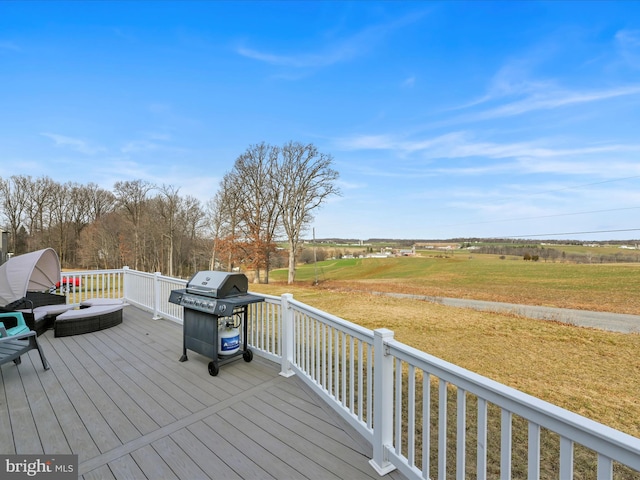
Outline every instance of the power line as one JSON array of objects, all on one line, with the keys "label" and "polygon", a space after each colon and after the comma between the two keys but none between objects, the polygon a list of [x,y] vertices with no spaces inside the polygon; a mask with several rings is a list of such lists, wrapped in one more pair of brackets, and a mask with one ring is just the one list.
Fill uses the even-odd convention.
[{"label": "power line", "polygon": [[580,215],[596,213],[600,213],[618,211],[637,209],[640,209],[640,205],[635,207],[626,207],[611,209],[596,210],[590,211],[576,212],[546,215],[527,217],[512,218],[508,219],[482,221],[476,222],[468,222],[460,224],[455,224],[441,225],[441,227],[447,227],[471,225],[505,222],[523,220],[527,220],[549,218],[567,216]]},{"label": "power line", "polygon": [[539,237],[554,236],[577,235],[585,234],[606,233],[628,232],[635,231],[640,231],[640,228],[636,228],[634,229],[626,229],[606,230],[590,231],[576,232],[554,233],[536,234],[532,234],[512,236],[502,236],[499,238],[516,238]]},{"label": "power line", "polygon": [[[434,226],[434,228],[454,227],[495,223],[548,218],[599,213],[602,213],[635,209],[639,209],[640,207],[626,207],[611,209],[555,214],[527,217],[519,217],[507,219],[490,220],[475,222],[467,222],[455,224],[449,224]],[[526,195],[531,197],[544,194],[598,185],[640,178],[640,175],[623,177],[585,184],[571,186],[537,192]],[[522,197],[511,196],[514,199],[521,199]],[[531,236],[544,236],[543,233],[538,235],[528,235]],[[511,236],[507,236],[503,238],[518,238]],[[629,231],[627,230],[612,230],[612,232],[617,231]],[[587,233],[599,233],[601,232],[584,232]],[[606,230],[600,233],[606,233]],[[561,233],[556,235],[565,235]],[[557,234],[548,234],[552,236]]]},{"label": "power line", "polygon": [[551,193],[559,191],[569,190],[579,188],[591,186],[620,181],[640,178],[640,175],[636,175],[634,176],[624,177],[586,184],[579,185],[560,188],[551,190],[543,191],[532,194],[533,195],[538,195],[546,193]]}]

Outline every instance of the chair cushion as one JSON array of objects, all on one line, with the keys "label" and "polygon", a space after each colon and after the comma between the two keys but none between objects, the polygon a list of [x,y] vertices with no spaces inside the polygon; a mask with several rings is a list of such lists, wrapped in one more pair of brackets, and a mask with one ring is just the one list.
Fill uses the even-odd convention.
[{"label": "chair cushion", "polygon": [[94,298],[88,299],[80,302],[80,306],[103,306],[118,305],[122,306],[126,305],[122,299],[108,298]]},{"label": "chair cushion", "polygon": [[34,321],[38,321],[41,320],[47,316],[48,315],[47,311],[34,309],[32,313],[32,309],[20,309],[16,311],[18,311],[22,312],[24,314],[29,314],[33,313]]},{"label": "chair cushion", "polygon": [[34,312],[46,312],[46,315],[57,315],[72,309],[75,307],[73,305],[63,304],[59,304],[57,305],[46,305],[34,308]]},{"label": "chair cushion", "polygon": [[69,310],[57,316],[57,320],[67,320],[72,319],[87,318],[110,313],[117,311],[122,309],[122,304],[118,305],[92,306],[87,308],[83,308],[74,310]]}]

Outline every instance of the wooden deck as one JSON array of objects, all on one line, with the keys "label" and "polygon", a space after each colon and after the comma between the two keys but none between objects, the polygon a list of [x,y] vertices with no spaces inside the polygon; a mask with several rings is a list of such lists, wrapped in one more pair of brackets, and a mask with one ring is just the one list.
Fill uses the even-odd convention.
[{"label": "wooden deck", "polygon": [[[182,331],[180,326],[165,320],[153,321],[149,313],[127,306],[123,324],[100,332],[56,339],[50,330],[39,338],[52,369],[44,372],[36,350],[23,357],[21,365],[5,364],[0,369],[0,452],[7,454],[78,454],[79,477],[86,479],[270,479],[380,479],[369,463],[371,447],[298,379],[278,376],[278,365],[255,357],[251,364],[240,360],[221,367],[218,377],[211,377],[207,370],[208,359],[190,351],[188,362],[178,363],[182,350]],[[397,471],[383,478],[403,479]]]}]

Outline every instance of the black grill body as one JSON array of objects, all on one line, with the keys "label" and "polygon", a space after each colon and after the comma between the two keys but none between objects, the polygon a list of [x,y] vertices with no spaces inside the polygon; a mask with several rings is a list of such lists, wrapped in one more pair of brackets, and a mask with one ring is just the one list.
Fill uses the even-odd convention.
[{"label": "black grill body", "polygon": [[[248,313],[248,304],[263,302],[264,298],[247,293],[248,281],[245,274],[215,271],[199,271],[188,282],[185,289],[172,290],[168,302],[183,306],[183,352],[180,362],[188,361],[187,350],[193,351],[210,358],[209,373],[214,376],[219,373],[219,366],[242,356],[245,361],[250,362],[254,356],[247,345]],[[221,356],[219,350],[220,341],[218,328],[221,323],[230,323],[240,329],[241,345],[236,353]]]}]

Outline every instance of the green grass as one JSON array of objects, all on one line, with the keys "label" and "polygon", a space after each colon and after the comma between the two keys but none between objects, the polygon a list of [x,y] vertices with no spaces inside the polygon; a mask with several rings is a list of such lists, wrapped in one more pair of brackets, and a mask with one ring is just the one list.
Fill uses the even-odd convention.
[{"label": "green grass", "polygon": [[[523,261],[520,257],[508,257],[504,259],[494,255],[463,255],[457,252],[447,257],[400,257],[381,259],[376,258],[331,260],[320,262],[316,265],[304,265],[297,267],[296,283],[312,284],[317,276],[319,282],[328,286],[348,288],[354,290],[383,291],[506,302],[633,314],[640,314],[640,300],[636,292],[640,291],[640,264],[584,264]],[[286,269],[271,272],[271,281],[286,282]]]}]

